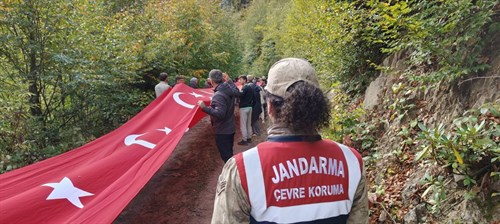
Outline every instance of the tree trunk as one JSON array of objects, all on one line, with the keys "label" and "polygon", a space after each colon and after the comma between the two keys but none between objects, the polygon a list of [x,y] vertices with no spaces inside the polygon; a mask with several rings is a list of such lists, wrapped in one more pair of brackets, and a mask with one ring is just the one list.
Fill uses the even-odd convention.
[{"label": "tree trunk", "polygon": [[[42,113],[40,97],[40,92],[38,86],[38,76],[39,74],[38,67],[36,63],[36,59],[37,54],[36,49],[31,48],[29,55],[30,59],[28,79],[29,84],[30,100],[29,98],[30,106],[30,111],[32,116],[37,117],[42,116]],[[29,41],[33,43],[36,41],[36,36],[32,33],[31,32],[29,36],[30,40]]]}]

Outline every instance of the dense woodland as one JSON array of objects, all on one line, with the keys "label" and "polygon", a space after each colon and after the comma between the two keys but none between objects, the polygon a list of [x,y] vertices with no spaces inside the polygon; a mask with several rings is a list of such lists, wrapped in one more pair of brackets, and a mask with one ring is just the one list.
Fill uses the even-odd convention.
[{"label": "dense woodland", "polygon": [[[139,112],[154,99],[154,88],[159,72],[168,72],[171,84],[176,75],[199,78],[201,86],[211,68],[221,69],[234,78],[241,74],[265,76],[271,64],[284,57],[303,57],[315,64],[322,86],[332,99],[331,126],[321,134],[337,141],[351,144],[363,153],[368,171],[373,170],[378,156],[379,136],[397,120],[399,144],[391,147],[397,157],[412,164],[433,163],[441,170],[425,177],[419,201],[424,204],[430,221],[442,214],[449,187],[444,187],[449,174],[460,174],[464,177],[458,185],[465,200],[477,200],[487,206],[486,220],[493,219],[488,214],[498,212],[498,192],[489,187],[485,195],[482,182],[487,175],[490,185],[498,185],[500,174],[500,99],[469,108],[450,122],[430,122],[414,113],[421,105],[412,95],[478,78],[500,83],[497,70],[492,72],[491,60],[498,56],[498,37],[500,33],[500,8],[498,0],[411,0],[401,1],[381,0],[351,1],[297,0],[118,0],[23,0],[0,1],[0,172],[6,172],[60,154],[89,142],[115,129]],[[389,72],[394,69],[381,63],[385,58],[401,52],[405,54],[405,69],[398,73],[398,81],[388,88],[394,96],[381,103],[377,112],[364,109],[361,102],[367,86],[382,72]],[[388,187],[373,182],[370,190],[373,217],[387,216],[390,222],[403,222],[402,203],[376,199],[388,194]]]}]

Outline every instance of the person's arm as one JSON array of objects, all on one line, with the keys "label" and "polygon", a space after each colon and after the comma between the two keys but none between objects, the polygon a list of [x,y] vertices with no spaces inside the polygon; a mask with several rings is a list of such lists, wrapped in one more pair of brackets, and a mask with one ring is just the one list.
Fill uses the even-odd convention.
[{"label": "person's arm", "polygon": [[367,192],[366,177],[366,172],[363,164],[363,169],[361,177],[360,182],[355,193],[354,198],[353,204],[348,218],[347,223],[364,223],[362,224],[368,223],[369,219],[368,198]]},{"label": "person's arm", "polygon": [[211,222],[213,224],[222,224],[245,223],[250,223],[250,204],[247,196],[242,187],[241,182],[237,168],[236,163],[234,158],[230,158],[225,165],[219,177],[214,203],[214,209]]},{"label": "person's arm", "polygon": [[227,109],[228,111],[228,106],[224,101],[223,97],[221,95],[215,94],[212,99],[210,106],[201,107],[202,111],[212,116],[216,117],[220,119],[223,119],[226,114]]},{"label": "person's arm", "polygon": [[252,84],[252,89],[251,87],[252,93],[252,107],[255,107],[258,101],[257,102],[258,98],[257,98],[258,96],[257,95],[258,93],[260,98],[260,94],[257,88],[259,88],[255,85],[257,84]]},{"label": "person's arm", "polygon": [[227,73],[223,73],[223,79],[225,83],[227,83],[230,88],[233,95],[231,96],[237,96],[237,97],[241,96],[241,93],[238,88],[234,83]]}]

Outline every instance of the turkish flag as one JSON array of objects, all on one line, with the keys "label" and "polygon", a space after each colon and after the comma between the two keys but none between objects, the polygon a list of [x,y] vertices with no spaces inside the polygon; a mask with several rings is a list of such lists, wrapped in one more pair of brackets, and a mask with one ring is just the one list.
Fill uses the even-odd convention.
[{"label": "turkish flag", "polygon": [[171,90],[164,93],[129,121],[119,128],[83,146],[52,158],[0,175],[0,223],[111,223],[169,157],[185,132],[206,115],[197,107],[197,102],[201,100],[208,104],[213,93],[212,89],[195,89],[183,84],[178,84]]}]

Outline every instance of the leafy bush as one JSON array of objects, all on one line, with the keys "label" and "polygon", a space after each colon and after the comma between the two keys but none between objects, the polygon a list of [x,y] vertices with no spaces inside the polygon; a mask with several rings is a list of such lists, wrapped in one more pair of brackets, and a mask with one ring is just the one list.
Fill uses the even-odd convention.
[{"label": "leafy bush", "polygon": [[422,124],[418,125],[422,132],[417,138],[420,144],[421,149],[416,155],[415,160],[420,160],[429,156],[439,164],[450,167],[453,172],[465,176],[463,180],[464,186],[470,187],[478,184],[479,180],[486,174],[498,179],[498,167],[494,166],[500,159],[500,114],[498,105],[490,106],[486,105],[477,110],[470,110],[464,113],[464,116],[454,119],[453,124],[447,128],[442,124],[433,128],[429,128]]},{"label": "leafy bush", "polygon": [[358,10],[355,2],[340,1],[302,0],[292,1],[289,13],[281,29],[280,40],[277,44],[278,51],[287,56],[303,57],[313,62],[323,83],[330,85],[339,82],[342,89],[352,96],[364,91],[370,80],[376,76],[376,70],[371,64],[377,64],[382,61],[382,56],[378,49],[378,43],[368,41],[362,37],[365,32],[367,14],[365,10]]},{"label": "leafy bush", "polygon": [[426,188],[420,197],[423,198],[430,198],[426,201],[428,204],[428,209],[431,213],[436,214],[440,212],[442,205],[446,199],[446,185],[444,177],[440,175],[435,177],[426,173],[424,177],[421,181],[421,184]]},{"label": "leafy bush", "polygon": [[451,81],[469,74],[477,73],[488,68],[486,61],[480,57],[484,46],[484,37],[494,14],[494,6],[499,3],[494,0],[475,1],[471,0],[419,1],[393,1],[372,0],[360,3],[361,7],[366,9],[370,15],[368,18],[370,22],[366,26],[364,38],[370,42],[383,44],[381,50],[386,53],[392,53],[407,49],[411,52],[409,62],[413,79],[423,82],[431,83],[437,81]]},{"label": "leafy bush", "polygon": [[341,90],[339,84],[333,86],[329,93],[329,95],[333,96],[331,100],[331,118],[329,127],[323,130],[322,134],[328,138],[338,142],[343,142],[359,150],[367,150],[375,146],[376,139],[374,135],[377,128],[377,122],[368,121],[368,122],[363,121],[363,116],[366,115],[364,110],[353,102],[351,102],[350,97]]}]

